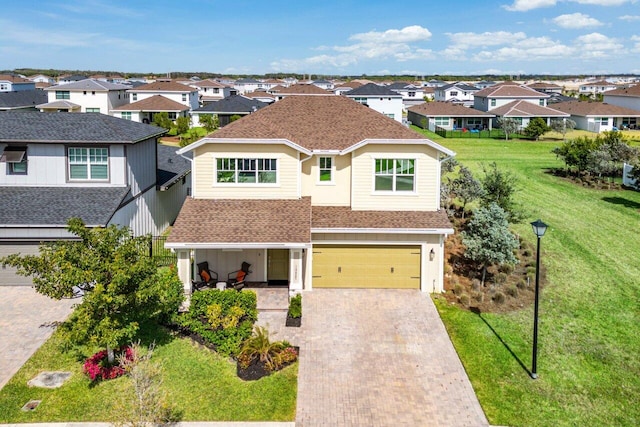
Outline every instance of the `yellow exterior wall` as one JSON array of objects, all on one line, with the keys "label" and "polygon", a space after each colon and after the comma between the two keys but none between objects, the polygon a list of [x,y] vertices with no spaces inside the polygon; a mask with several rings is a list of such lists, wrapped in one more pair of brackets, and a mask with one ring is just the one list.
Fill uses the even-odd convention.
[{"label": "yellow exterior wall", "polygon": [[[248,144],[204,144],[194,150],[194,197],[200,199],[210,199],[214,198],[227,199],[294,199],[299,197],[300,192],[299,179],[299,160],[297,151],[283,144],[274,145]],[[258,158],[278,158],[278,184],[244,184],[224,185],[215,183],[215,160],[219,157],[231,158],[235,157]]]},{"label": "yellow exterior wall", "polygon": [[[302,196],[311,196],[312,200],[312,205],[321,206],[349,206],[351,202],[351,154],[340,156],[314,155],[311,159],[307,160],[302,163]],[[325,183],[319,183],[319,166],[318,161],[319,157],[332,157],[334,161],[335,167],[333,179],[333,183],[329,184]]]},{"label": "yellow exterior wall", "polygon": [[[369,144],[353,152],[352,163],[352,210],[415,210],[434,211],[438,209],[439,199],[438,192],[439,170],[436,150],[425,145],[379,145]],[[414,191],[408,195],[401,192],[394,194],[377,194],[374,190],[374,162],[376,158],[409,158],[416,159],[415,166],[416,177]]]}]

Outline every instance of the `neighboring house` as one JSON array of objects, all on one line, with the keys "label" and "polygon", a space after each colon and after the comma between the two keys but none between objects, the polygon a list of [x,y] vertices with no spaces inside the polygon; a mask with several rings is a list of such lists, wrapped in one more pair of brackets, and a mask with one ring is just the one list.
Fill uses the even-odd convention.
[{"label": "neighboring house", "polygon": [[347,82],[335,87],[334,86],[333,93],[336,95],[342,95],[350,91],[351,90],[356,88],[362,86],[362,84],[357,82],[351,81],[352,82]]},{"label": "neighboring house", "polygon": [[191,86],[197,89],[200,103],[203,104],[218,101],[226,97],[237,94],[237,90],[231,86],[223,84],[213,80],[207,79],[190,83]]},{"label": "neighboring house", "polygon": [[42,112],[57,112],[61,111],[74,112],[96,112],[108,115],[112,109],[128,103],[129,101],[129,96],[127,92],[129,86],[90,79],[84,79],[76,82],[56,85],[43,89],[48,95],[48,102],[37,106]]},{"label": "neighboring house", "polygon": [[403,107],[406,111],[410,107],[416,105],[422,104],[424,102],[425,92],[423,87],[414,85],[414,84],[403,82],[396,82],[386,86],[387,88],[393,91],[399,93],[402,97],[403,103]]},{"label": "neighboring house", "polygon": [[[277,101],[282,99],[288,96],[298,96],[302,95],[307,96],[325,96],[331,93],[312,84],[306,83],[298,83],[285,88],[280,88],[274,87],[268,92],[274,93]],[[277,92],[273,92],[276,90],[277,88]]]},{"label": "neighboring house", "polygon": [[28,91],[37,89],[36,88],[35,82],[22,77],[16,75],[4,74],[0,74],[0,93],[5,92]]},{"label": "neighboring house", "polygon": [[474,86],[480,90],[482,90],[495,85],[498,84],[494,81],[490,81],[482,80],[483,81],[475,82],[473,83],[473,87]]},{"label": "neighboring house", "polygon": [[166,98],[182,104],[186,106],[191,110],[199,109],[199,100],[198,89],[179,83],[164,79],[162,79],[136,87],[127,91],[130,95],[130,101],[133,102],[141,101],[155,96],[160,95]]},{"label": "neighboring house", "polygon": [[258,90],[260,91],[257,91],[245,94],[246,97],[249,98],[263,102],[269,104],[276,101],[276,96],[263,90]]},{"label": "neighboring house", "polygon": [[480,90],[474,86],[465,83],[457,82],[437,87],[435,90],[435,100],[438,101],[450,102],[462,104],[466,106],[472,106],[474,103],[474,94]]},{"label": "neighboring house", "polygon": [[526,85],[527,87],[543,93],[552,94],[562,94],[563,90],[563,87],[552,83],[535,82],[530,84]]},{"label": "neighboring house", "polygon": [[41,74],[36,75],[28,77],[26,78],[37,84],[38,83],[46,83],[44,84],[52,85],[56,83],[54,78],[52,77]]},{"label": "neighboring house", "polygon": [[446,85],[447,83],[448,82],[436,79],[432,79],[427,82],[423,82],[423,86],[426,87],[431,87],[435,88]]},{"label": "neighboring house", "polygon": [[598,133],[604,131],[616,130],[626,128],[631,128],[636,129],[640,123],[640,110],[636,110],[600,102],[578,101],[571,101],[562,103],[554,104],[553,108],[564,112],[570,115],[572,120],[576,121],[576,129],[580,129]]},{"label": "neighboring house", "polygon": [[532,119],[538,117],[544,119],[548,126],[552,122],[550,120],[568,118],[570,115],[554,108],[551,108],[533,103],[526,100],[516,100],[488,111],[497,117],[494,123],[494,128],[498,125],[497,120],[500,118],[509,118],[515,120],[518,124],[520,129],[526,128]]},{"label": "neighboring house", "polygon": [[190,112],[190,108],[184,104],[160,95],[154,95],[135,102],[129,103],[113,109],[111,111],[112,116],[147,124],[153,123],[155,115],[159,113],[167,113],[169,119],[174,121],[179,117],[188,117]]},{"label": "neighboring house", "polygon": [[200,117],[204,115],[217,115],[220,128],[230,123],[233,116],[245,116],[255,112],[269,104],[241,95],[233,95],[217,102],[208,104],[196,110],[192,111],[192,126],[203,126],[200,122]]},{"label": "neighboring house", "polygon": [[579,94],[594,95],[614,90],[619,87],[615,84],[603,80],[601,81],[586,83],[584,83],[579,86]]},{"label": "neighboring house", "polygon": [[493,109],[510,103],[514,101],[526,101],[543,107],[547,105],[546,101],[551,95],[542,93],[530,88],[512,82],[508,82],[492,86],[477,92],[474,95],[474,102],[473,107],[478,110],[483,111],[489,111]]},{"label": "neighboring house", "polygon": [[252,78],[244,78],[236,80],[233,84],[234,88],[239,92],[237,93],[242,95],[253,91],[265,89],[265,86],[262,81],[257,80]]},{"label": "neighboring house", "polygon": [[65,84],[77,82],[83,80],[87,79],[90,77],[83,75],[63,75],[65,76],[60,76],[58,79],[58,84]]},{"label": "neighboring house", "polygon": [[192,153],[194,176],[193,197],[187,199],[165,244],[177,253],[179,276],[189,297],[196,274],[191,266],[204,261],[222,277],[237,269],[243,261],[251,264],[251,281],[273,284],[288,283],[291,292],[321,288],[409,288],[429,292],[443,291],[444,238],[454,232],[445,212],[440,209],[440,169],[443,159],[453,156],[453,152],[398,123],[345,97],[328,95],[287,97],[178,151],[183,154]]},{"label": "neighboring house", "polygon": [[640,110],[640,84],[636,84],[636,85],[618,89],[607,92],[603,95],[603,101],[609,104],[632,109],[636,110]]},{"label": "neighboring house", "polygon": [[428,129],[435,132],[437,127],[449,130],[458,129],[479,130],[492,128],[492,120],[495,115],[458,104],[440,101],[422,103],[422,104],[408,108],[408,117],[409,122],[424,129]]},{"label": "neighboring house", "polygon": [[43,90],[37,89],[36,90],[12,92],[0,93],[0,111],[15,110],[29,110],[38,111],[37,105],[47,102],[47,95]]},{"label": "neighboring house", "polygon": [[312,84],[318,87],[327,91],[333,90],[334,88],[334,83],[325,79],[320,79],[318,80],[313,80]]},{"label": "neighboring house", "polygon": [[[190,165],[184,158],[175,154],[177,148],[161,146],[156,140],[167,131],[158,127],[127,121],[101,114],[49,114],[37,112],[9,112],[0,113],[0,225],[0,256],[18,252],[25,254],[37,253],[39,242],[73,238],[66,230],[67,219],[79,216],[90,227],[102,227],[114,224],[130,227],[134,235],[159,234],[173,222],[190,187]],[[15,275],[14,269],[0,269],[0,285],[31,284],[30,279]]]},{"label": "neighboring house", "polygon": [[550,97],[550,98],[547,99],[547,105],[550,105],[555,104],[560,102],[564,102],[576,100],[576,98],[574,97],[568,96],[558,93],[549,93]]},{"label": "neighboring house", "polygon": [[369,107],[374,110],[401,123],[403,118],[403,97],[398,93],[384,86],[380,86],[373,83],[369,83],[347,92],[344,96]]},{"label": "neighboring house", "polygon": [[434,100],[435,98],[435,92],[436,88],[434,87],[423,87],[424,95],[427,98],[431,100]]}]

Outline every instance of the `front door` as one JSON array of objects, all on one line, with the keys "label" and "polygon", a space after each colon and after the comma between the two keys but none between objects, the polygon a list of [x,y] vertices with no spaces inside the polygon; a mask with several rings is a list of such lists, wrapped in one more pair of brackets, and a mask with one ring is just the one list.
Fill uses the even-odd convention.
[{"label": "front door", "polygon": [[267,277],[269,285],[284,285],[288,284],[289,274],[289,249],[268,249],[268,254]]}]

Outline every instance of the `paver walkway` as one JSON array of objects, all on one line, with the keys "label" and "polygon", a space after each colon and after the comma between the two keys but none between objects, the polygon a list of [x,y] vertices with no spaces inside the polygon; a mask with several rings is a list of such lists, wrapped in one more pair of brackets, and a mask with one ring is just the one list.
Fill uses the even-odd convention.
[{"label": "paver walkway", "polygon": [[36,293],[32,287],[26,286],[0,286],[0,390],[31,356],[49,337],[54,329],[54,322],[63,321],[71,312],[71,306],[78,301],[72,300],[65,300],[57,301]]},{"label": "paver walkway", "polygon": [[489,426],[465,372],[433,304],[429,296],[416,291],[404,290],[332,290],[319,289],[303,294],[303,339],[299,369],[296,426]]}]

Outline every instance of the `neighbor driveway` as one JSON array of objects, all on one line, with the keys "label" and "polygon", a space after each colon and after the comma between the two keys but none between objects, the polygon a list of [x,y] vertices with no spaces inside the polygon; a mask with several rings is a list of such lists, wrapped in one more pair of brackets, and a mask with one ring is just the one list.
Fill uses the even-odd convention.
[{"label": "neighbor driveway", "polygon": [[56,301],[35,292],[34,288],[27,286],[0,286],[0,390],[31,356],[49,337],[53,331],[55,323],[66,319],[71,312],[71,306],[78,300],[66,300]]},{"label": "neighbor driveway", "polygon": [[299,369],[296,426],[489,426],[464,370],[429,295],[410,290],[355,290],[318,289],[303,294],[303,333]]}]

